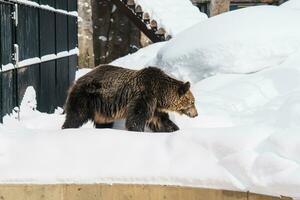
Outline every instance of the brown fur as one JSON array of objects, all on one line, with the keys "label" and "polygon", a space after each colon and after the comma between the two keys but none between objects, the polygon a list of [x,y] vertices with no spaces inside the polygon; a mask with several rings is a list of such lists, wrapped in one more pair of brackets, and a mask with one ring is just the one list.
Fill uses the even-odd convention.
[{"label": "brown fur", "polygon": [[128,130],[140,131],[144,131],[144,126],[147,125],[154,131],[174,131],[179,129],[168,117],[167,112],[172,111],[187,115],[191,117],[197,116],[197,111],[194,104],[195,99],[190,90],[190,86],[189,82],[185,83],[170,77],[161,70],[154,67],[150,67],[139,70],[132,70],[114,66],[106,65],[101,65],[79,79],[71,88],[65,106],[66,120],[62,128],[77,128],[89,120],[93,120],[97,124],[112,124],[114,120],[121,119],[126,119],[126,126]]}]

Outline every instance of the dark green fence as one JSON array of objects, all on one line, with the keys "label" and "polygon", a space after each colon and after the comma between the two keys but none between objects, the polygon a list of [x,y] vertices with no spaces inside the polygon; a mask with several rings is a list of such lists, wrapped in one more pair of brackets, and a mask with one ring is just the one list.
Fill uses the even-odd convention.
[{"label": "dark green fence", "polygon": [[77,0],[41,0],[29,1],[7,0],[0,0],[0,98],[0,122],[4,115],[12,112],[13,108],[19,106],[25,91],[28,86],[33,86],[37,94],[38,110],[45,112],[53,112],[57,106],[63,106],[69,85],[74,81],[77,63]]}]

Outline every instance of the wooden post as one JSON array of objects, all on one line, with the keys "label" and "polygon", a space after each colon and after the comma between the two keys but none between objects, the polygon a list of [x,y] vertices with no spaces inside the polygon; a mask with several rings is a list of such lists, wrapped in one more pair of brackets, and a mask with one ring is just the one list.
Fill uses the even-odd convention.
[{"label": "wooden post", "polygon": [[[135,51],[140,48],[140,32],[126,16],[125,14],[121,12],[119,8],[113,4],[113,1],[109,0],[91,0],[92,4],[92,10],[93,32],[93,38],[94,58],[96,66],[104,63],[108,63],[122,56],[126,55]],[[121,4],[125,4],[123,3],[120,1]]]},{"label": "wooden post", "polygon": [[230,0],[211,0],[210,5],[210,15],[213,16],[229,11],[230,4]]},{"label": "wooden post", "polygon": [[93,32],[93,42],[94,54],[95,64],[96,66],[102,63],[106,63],[107,51],[109,39],[109,33],[111,22],[111,15],[112,5],[110,1],[108,0],[91,0],[92,10]]},{"label": "wooden post", "polygon": [[94,59],[93,38],[93,25],[92,21],[91,4],[91,0],[79,0],[78,3],[78,12],[80,19],[78,22],[78,35],[79,57],[79,65],[80,67],[91,68],[95,66]]}]

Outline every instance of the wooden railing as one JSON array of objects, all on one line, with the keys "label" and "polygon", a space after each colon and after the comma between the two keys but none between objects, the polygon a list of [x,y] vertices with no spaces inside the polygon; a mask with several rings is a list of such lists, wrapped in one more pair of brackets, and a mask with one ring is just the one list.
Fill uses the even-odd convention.
[{"label": "wooden railing", "polygon": [[170,35],[169,37],[166,32],[163,28],[159,28],[156,21],[152,19],[151,21],[149,13],[143,12],[143,7],[142,9],[141,5],[136,5],[134,1],[135,0],[112,0],[112,1],[120,10],[123,13],[144,33],[153,43],[163,41],[170,39]]}]

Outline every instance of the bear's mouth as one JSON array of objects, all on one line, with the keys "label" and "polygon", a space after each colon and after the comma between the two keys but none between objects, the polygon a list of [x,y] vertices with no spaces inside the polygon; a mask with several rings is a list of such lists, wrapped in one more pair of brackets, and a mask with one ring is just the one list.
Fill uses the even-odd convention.
[{"label": "bear's mouth", "polygon": [[198,114],[196,110],[186,109],[181,109],[180,111],[179,109],[179,114],[183,114],[189,117],[194,118],[198,116]]}]

